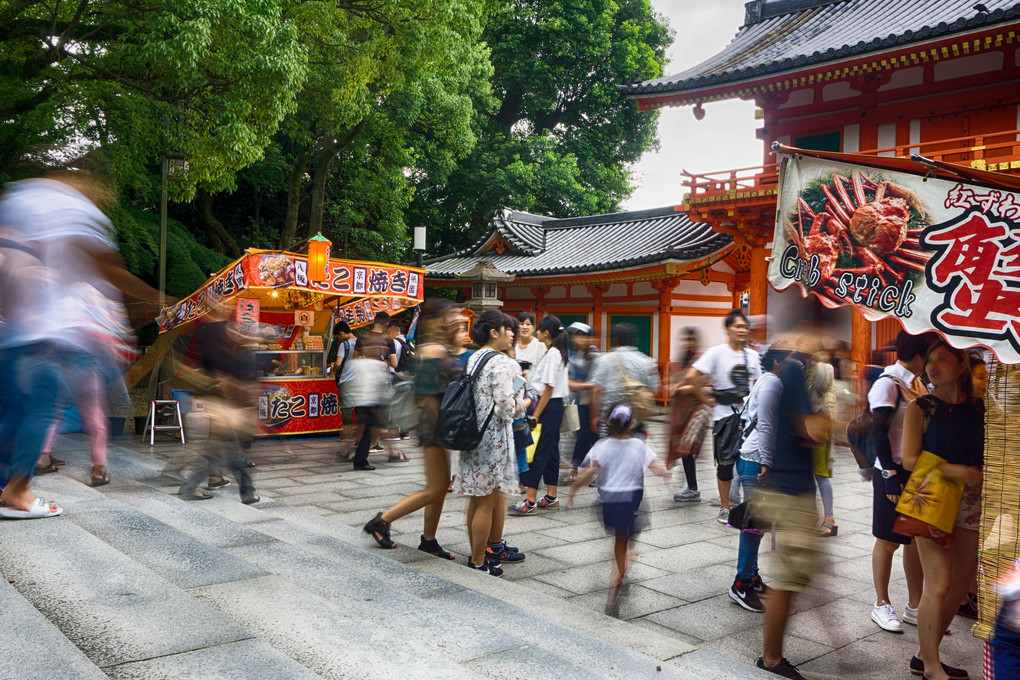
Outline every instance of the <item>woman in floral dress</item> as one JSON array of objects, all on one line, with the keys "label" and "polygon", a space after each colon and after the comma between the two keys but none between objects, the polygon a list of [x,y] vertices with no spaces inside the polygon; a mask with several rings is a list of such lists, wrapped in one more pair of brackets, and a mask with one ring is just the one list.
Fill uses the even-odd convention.
[{"label": "woman in floral dress", "polygon": [[472,326],[471,337],[481,347],[469,360],[466,368],[469,374],[482,359],[486,359],[474,383],[477,422],[482,425],[492,411],[492,417],[477,449],[461,452],[460,471],[455,483],[455,491],[470,496],[467,518],[471,552],[468,562],[470,567],[497,577],[502,575],[498,559],[487,559],[486,546],[495,513],[505,514],[507,494],[517,488],[515,453],[512,425],[514,413],[521,408],[513,384],[513,360],[502,353],[511,347],[513,339],[513,324],[511,318],[500,312],[491,310],[482,314]]}]

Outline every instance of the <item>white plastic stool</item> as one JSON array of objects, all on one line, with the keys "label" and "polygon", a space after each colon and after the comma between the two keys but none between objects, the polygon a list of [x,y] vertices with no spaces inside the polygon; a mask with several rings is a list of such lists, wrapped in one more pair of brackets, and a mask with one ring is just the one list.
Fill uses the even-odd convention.
[{"label": "white plastic stool", "polygon": [[[154,446],[154,436],[156,431],[175,431],[179,432],[182,444],[186,444],[179,402],[176,400],[152,400],[150,404],[150,410],[147,419],[145,431],[143,435],[148,432],[150,439],[150,446]],[[172,425],[156,426],[156,418],[161,406],[173,406],[176,424]]]}]

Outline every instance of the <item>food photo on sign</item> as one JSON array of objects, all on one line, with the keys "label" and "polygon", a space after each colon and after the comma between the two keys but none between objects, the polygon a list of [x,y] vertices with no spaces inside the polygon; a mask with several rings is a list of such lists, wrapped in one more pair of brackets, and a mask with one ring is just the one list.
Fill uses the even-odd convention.
[{"label": "food photo on sign", "polygon": [[956,347],[989,346],[1006,362],[1020,361],[1020,210],[1020,193],[981,185],[965,177],[954,179],[943,171],[938,177],[926,176],[925,166],[917,162],[914,173],[838,160],[839,153],[818,157],[784,147],[775,233],[768,273],[769,282],[779,291],[798,284],[803,297],[813,292],[829,308],[852,305],[871,321],[890,316],[899,319],[909,333],[938,330]]}]

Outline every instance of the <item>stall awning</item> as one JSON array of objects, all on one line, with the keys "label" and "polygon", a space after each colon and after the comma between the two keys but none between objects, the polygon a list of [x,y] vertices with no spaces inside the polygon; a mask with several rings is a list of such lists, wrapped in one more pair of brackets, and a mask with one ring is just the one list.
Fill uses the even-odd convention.
[{"label": "stall awning", "polygon": [[199,289],[170,308],[158,319],[161,333],[191,322],[205,314],[217,303],[234,297],[259,298],[265,308],[279,307],[298,310],[322,305],[335,311],[336,318],[345,320],[353,328],[369,324],[377,311],[396,312],[419,304],[423,299],[424,269],[393,264],[330,259],[328,281],[309,281],[307,256],[288,252],[249,249],[243,256],[215,274]]},{"label": "stall awning", "polygon": [[944,163],[813,151],[777,146],[782,155],[776,226],[768,275],[770,284],[779,291],[798,284],[803,297],[812,292],[828,307],[855,306],[871,321],[893,316],[911,333],[937,330],[955,347],[986,346],[1006,363],[1020,363],[1020,178]]}]

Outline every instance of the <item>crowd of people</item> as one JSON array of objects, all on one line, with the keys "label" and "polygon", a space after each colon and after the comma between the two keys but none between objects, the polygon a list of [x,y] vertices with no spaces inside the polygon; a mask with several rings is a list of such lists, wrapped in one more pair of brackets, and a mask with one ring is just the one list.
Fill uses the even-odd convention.
[{"label": "crowd of people", "polygon": [[[382,548],[396,548],[390,525],[423,508],[419,549],[442,559],[456,560],[437,537],[447,493],[467,495],[466,523],[470,545],[466,566],[493,577],[527,557],[503,538],[507,516],[528,518],[561,507],[561,468],[566,468],[567,508],[585,485],[596,486],[603,523],[615,540],[606,611],[618,612],[634,537],[640,532],[646,471],[666,476],[676,467],[683,486],[672,498],[680,507],[703,502],[695,463],[710,446],[719,499],[718,521],[739,530],[730,600],[748,612],[763,614],[763,648],[758,667],[787,678],[803,677],[783,655],[783,642],[794,595],[807,589],[819,568],[819,544],[839,536],[833,490],[835,381],[848,370],[813,334],[780,336],[767,345],[752,346],[748,316],[736,309],[723,318],[724,343],[703,349],[698,328],[684,328],[667,386],[669,446],[661,457],[648,444],[648,431],[661,385],[657,364],[638,349],[637,330],[626,322],[611,326],[608,351],[600,351],[589,325],[489,310],[467,323],[455,303],[432,297],[423,305],[414,345],[386,313],[377,314],[371,329],[356,335],[344,321],[334,325],[336,357],[332,365],[345,429],[337,460],[351,462],[355,471],[374,471],[368,455],[380,450],[395,464],[408,460],[402,449],[381,442],[417,435],[424,465],[424,487],[370,518],[363,530]],[[98,207],[104,188],[84,175],[67,174],[16,183],[0,200],[0,465],[0,518],[29,519],[59,516],[60,505],[34,496],[32,475],[51,473],[64,463],[51,454],[59,403],[76,402],[91,436],[91,485],[108,485],[104,404],[112,393],[123,393],[123,355],[131,343],[121,296],[154,305],[159,295],[120,267],[109,221]],[[861,473],[872,484],[872,576],[876,595],[870,618],[881,630],[902,634],[904,623],[918,627],[918,646],[909,661],[909,670],[930,680],[969,678],[967,671],[943,663],[939,646],[955,615],[973,615],[983,461],[986,370],[982,353],[957,350],[934,333],[913,336],[901,331],[895,342],[896,361],[869,375],[867,445],[874,465]],[[197,453],[166,468],[180,479],[183,500],[207,500],[234,475],[242,503],[259,502],[245,450],[251,443],[259,390],[251,346],[258,339],[243,337],[226,306],[219,305],[194,327],[189,355],[210,421],[210,434]],[[901,499],[917,495],[915,469],[937,469],[942,485],[926,490],[926,502],[950,511],[948,527],[909,516]],[[894,557],[900,546],[908,599],[898,611],[889,593]],[[762,538],[771,532],[775,549],[765,584],[758,561]],[[471,397],[463,413],[444,405],[454,384]],[[408,399],[416,422],[388,423],[400,399]],[[1020,639],[1009,622],[1020,617],[1008,606],[1000,622],[1001,640]],[[451,421],[462,432],[474,431],[471,446],[451,446]],[[561,446],[561,433],[573,433],[569,447]]]}]

